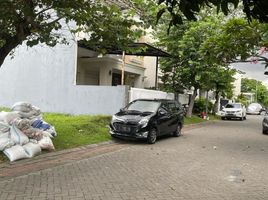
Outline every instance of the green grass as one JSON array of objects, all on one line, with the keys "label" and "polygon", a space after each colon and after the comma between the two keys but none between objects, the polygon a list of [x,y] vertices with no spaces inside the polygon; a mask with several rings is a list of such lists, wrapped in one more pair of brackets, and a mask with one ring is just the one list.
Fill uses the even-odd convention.
[{"label": "green grass", "polygon": [[[108,132],[109,128],[108,127],[112,116],[98,116],[82,115],[76,116],[63,114],[51,113],[44,113],[43,116],[45,121],[54,126],[57,132],[57,137],[53,139],[53,143],[55,147],[56,151],[66,149],[72,148],[84,145],[92,144],[107,141],[111,139],[111,137]],[[185,125],[203,122],[208,121],[194,115],[193,114],[192,118],[185,118]],[[9,161],[2,152],[0,152],[0,161]],[[210,116],[210,120],[214,120],[218,117]],[[9,109],[3,109],[7,111]],[[0,111],[3,110],[1,107]]]},{"label": "green grass", "polygon": [[56,150],[60,150],[65,149],[77,147],[83,145],[97,143],[110,140],[111,138],[108,132],[109,128],[108,127],[111,117],[109,116],[94,116],[84,115],[76,116],[60,114],[44,113],[44,120],[55,127],[58,135],[53,141]]},{"label": "green grass", "polygon": [[[192,115],[192,116],[193,117],[189,118],[186,117],[184,121],[185,123],[185,125],[194,124],[208,121],[208,120],[200,118],[200,117],[196,115]],[[213,115],[209,115],[209,119],[210,121],[213,120],[217,120],[220,118],[217,116]]]}]

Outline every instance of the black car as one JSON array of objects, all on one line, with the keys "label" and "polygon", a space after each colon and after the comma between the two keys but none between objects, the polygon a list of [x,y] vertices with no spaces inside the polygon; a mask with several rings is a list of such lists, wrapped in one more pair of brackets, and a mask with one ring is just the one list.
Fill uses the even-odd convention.
[{"label": "black car", "polygon": [[262,130],[263,134],[267,134],[268,132],[268,112],[267,109],[262,123]]},{"label": "black car", "polygon": [[111,136],[125,138],[146,139],[149,144],[155,143],[157,136],[171,134],[176,137],[180,136],[184,118],[183,115],[184,114],[183,109],[180,103],[176,101],[172,100],[160,99],[139,99],[133,101],[126,106],[113,116],[110,126],[110,132]]}]

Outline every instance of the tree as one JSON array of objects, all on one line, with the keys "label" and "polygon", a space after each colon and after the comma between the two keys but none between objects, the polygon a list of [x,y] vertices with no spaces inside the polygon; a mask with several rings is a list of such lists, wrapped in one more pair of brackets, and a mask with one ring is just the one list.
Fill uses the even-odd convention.
[{"label": "tree", "polygon": [[220,70],[220,66],[209,62],[203,55],[201,50],[204,43],[207,39],[216,34],[221,24],[221,19],[214,17],[207,17],[203,19],[195,22],[187,22],[177,27],[173,27],[167,36],[166,31],[167,25],[161,26],[161,31],[157,35],[160,41],[159,45],[166,47],[167,51],[173,55],[173,57],[161,61],[161,67],[164,74],[162,79],[164,84],[165,89],[176,93],[186,89],[194,88],[193,94],[191,95],[189,107],[187,115],[189,117],[191,116],[195,98],[196,98],[198,89],[210,90],[216,88],[221,91],[226,88],[220,88],[220,80],[217,86],[217,74]]},{"label": "tree", "polygon": [[[87,38],[84,42],[88,42],[93,48],[96,47],[105,53],[106,48],[117,46],[119,48],[126,48],[127,45],[138,37],[141,33],[139,27],[143,24],[134,20],[133,17],[135,13],[131,7],[128,12],[122,12],[122,8],[116,5],[112,4],[107,5],[97,0],[96,1],[82,0],[24,0],[0,0],[0,68],[6,57],[17,47],[24,42],[31,47],[40,43],[43,43],[49,46],[54,46],[58,43],[67,43],[66,39],[61,30],[69,29],[72,33],[81,32],[88,33]],[[75,22],[75,26],[69,26],[69,24]],[[132,29],[135,24],[136,29]]]},{"label": "tree", "polygon": [[263,85],[261,81],[258,81],[254,79],[251,79],[243,78],[241,82],[241,92],[243,93],[250,92],[248,93],[253,93],[255,94],[255,98],[256,102],[257,102],[265,106],[268,106],[268,92],[267,88]]},{"label": "tree", "polygon": [[233,83],[235,79],[234,76],[236,72],[236,70],[222,67],[220,66],[216,66],[212,67],[207,71],[205,76],[202,77],[206,79],[206,81],[204,80],[201,82],[206,83],[206,87],[203,87],[207,90],[213,90],[215,94],[215,98],[216,100],[214,104],[213,112],[215,113],[218,112],[219,108],[218,109],[219,101],[221,96],[231,99],[233,95]]},{"label": "tree", "polygon": [[235,18],[231,18],[224,22],[218,31],[218,33],[209,38],[205,41],[201,51],[205,57],[213,63],[217,63],[223,65],[228,65],[234,62],[247,62],[247,59],[252,56],[260,58],[268,61],[262,54],[263,52],[258,50],[263,46],[266,46],[268,41],[267,38],[268,28],[268,24],[261,24],[256,21],[253,21],[249,24],[245,19],[236,17]]},{"label": "tree", "polygon": [[244,94],[242,93],[239,95],[238,96],[236,99],[236,102],[239,102],[245,105],[246,107],[248,104],[248,100]]},{"label": "tree", "polygon": [[158,0],[158,5],[164,6],[158,13],[157,17],[160,18],[166,12],[170,13],[170,25],[177,25],[182,23],[184,17],[191,20],[197,20],[197,16],[200,11],[205,7],[209,7],[216,6],[218,11],[222,11],[227,16],[231,11],[232,6],[236,8],[239,4],[241,2],[243,6],[243,11],[247,17],[250,22],[252,19],[256,19],[260,22],[268,22],[268,0],[197,0],[199,1],[193,0]]}]

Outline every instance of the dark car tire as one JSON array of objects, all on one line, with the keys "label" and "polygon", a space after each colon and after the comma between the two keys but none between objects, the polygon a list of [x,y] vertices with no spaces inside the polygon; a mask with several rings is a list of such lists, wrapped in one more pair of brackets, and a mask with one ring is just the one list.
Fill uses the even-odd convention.
[{"label": "dark car tire", "polygon": [[222,121],[223,120],[227,119],[225,117],[221,117]]},{"label": "dark car tire", "polygon": [[245,115],[243,119],[246,120],[247,119]]},{"label": "dark car tire", "polygon": [[149,132],[148,136],[147,137],[147,143],[150,144],[154,144],[156,142],[157,134],[157,130],[154,128],[152,128]]},{"label": "dark car tire", "polygon": [[262,133],[266,135],[267,134],[267,130],[266,132],[263,128]]},{"label": "dark car tire", "polygon": [[181,131],[182,127],[181,124],[178,124],[178,125],[175,132],[173,134],[174,137],[178,137],[182,135]]},{"label": "dark car tire", "polygon": [[240,121],[243,121],[244,117],[242,117],[241,116]]}]

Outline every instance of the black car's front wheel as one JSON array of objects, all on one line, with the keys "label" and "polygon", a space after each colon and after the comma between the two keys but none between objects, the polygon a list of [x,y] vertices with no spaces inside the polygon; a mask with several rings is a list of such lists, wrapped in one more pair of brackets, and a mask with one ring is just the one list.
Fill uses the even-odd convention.
[{"label": "black car's front wheel", "polygon": [[156,142],[157,134],[157,130],[154,128],[152,128],[149,132],[147,139],[147,142],[150,144],[154,144]]},{"label": "black car's front wheel", "polygon": [[182,133],[181,132],[182,127],[181,124],[178,124],[176,131],[173,133],[173,136],[177,137],[181,136]]}]

